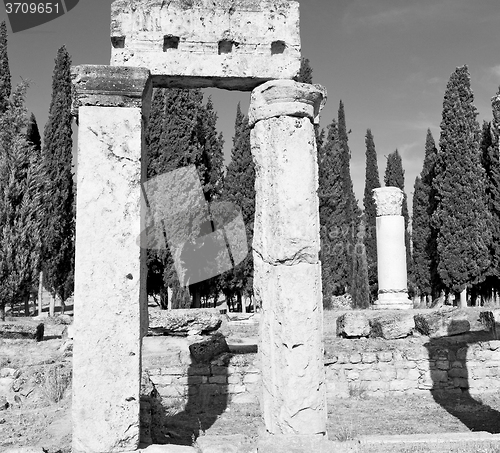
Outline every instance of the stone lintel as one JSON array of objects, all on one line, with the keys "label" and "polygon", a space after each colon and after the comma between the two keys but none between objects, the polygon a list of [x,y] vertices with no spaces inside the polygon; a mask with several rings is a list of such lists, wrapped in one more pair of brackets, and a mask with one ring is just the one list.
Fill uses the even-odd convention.
[{"label": "stone lintel", "polygon": [[384,187],[373,189],[373,196],[376,204],[377,216],[401,216],[402,208],[402,204],[404,197],[403,191],[397,187],[387,186],[389,187]]},{"label": "stone lintel", "polygon": [[117,67],[105,65],[80,65],[71,67],[71,75],[73,86],[73,93],[72,114],[77,116],[79,106],[124,107],[141,107],[148,104],[142,102],[150,95],[151,81],[149,69],[135,67]]},{"label": "stone lintel", "polygon": [[326,102],[327,96],[326,89],[319,85],[315,85],[296,82],[292,80],[272,80],[261,85],[252,91],[249,112],[249,123],[252,128],[256,122],[274,117],[285,116],[307,117],[316,123],[319,123],[319,114]]},{"label": "stone lintel", "polygon": [[215,2],[211,0],[150,0],[141,2],[133,0],[115,0],[111,6],[111,65],[146,67],[157,80],[157,87],[193,88],[198,87],[215,87],[233,90],[249,91],[264,81],[275,79],[292,79],[299,73],[301,52],[299,18],[299,3],[295,1],[279,0],[223,0]]}]

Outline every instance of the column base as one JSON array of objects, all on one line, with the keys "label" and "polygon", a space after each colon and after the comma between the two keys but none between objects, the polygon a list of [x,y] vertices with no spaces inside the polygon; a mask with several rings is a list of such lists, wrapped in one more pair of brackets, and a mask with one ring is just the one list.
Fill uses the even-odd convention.
[{"label": "column base", "polygon": [[332,447],[328,440],[328,436],[319,434],[315,435],[306,435],[280,434],[274,435],[266,432],[260,434],[257,443],[257,453],[264,453],[326,453],[332,451]]},{"label": "column base", "polygon": [[379,294],[379,298],[375,301],[373,305],[373,309],[382,310],[404,310],[413,308],[413,302],[408,298],[408,294],[405,292],[400,292],[396,293],[385,293]]}]

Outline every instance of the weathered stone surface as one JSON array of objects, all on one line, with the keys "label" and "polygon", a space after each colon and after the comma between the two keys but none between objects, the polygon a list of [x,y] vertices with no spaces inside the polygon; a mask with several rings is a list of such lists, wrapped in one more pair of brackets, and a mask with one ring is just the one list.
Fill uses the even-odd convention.
[{"label": "weathered stone surface", "polygon": [[46,450],[40,447],[30,447],[24,446],[26,447],[17,447],[9,448],[5,450],[3,450],[3,453],[44,453],[47,451]]},{"label": "weathered stone surface", "polygon": [[356,312],[349,313],[345,313],[337,318],[337,336],[350,338],[357,337],[367,337],[370,333],[370,324],[368,319],[366,315],[362,313]]},{"label": "weathered stone surface", "polygon": [[150,333],[155,334],[180,335],[208,333],[216,330],[221,326],[223,317],[218,310],[212,309],[177,309],[173,310],[158,310],[150,311],[149,316],[149,325]]},{"label": "weathered stone surface", "polygon": [[33,324],[35,323],[15,322],[0,322],[0,338],[11,339],[33,339],[37,341],[42,341],[44,336],[44,323]]},{"label": "weathered stone surface", "polygon": [[403,191],[396,187],[387,186],[389,187],[384,187],[373,189],[373,195],[376,205],[377,212],[377,216],[400,216],[402,211],[402,204],[404,196]]},{"label": "weathered stone surface", "polygon": [[326,89],[320,85],[314,85],[295,82],[291,80],[273,80],[262,85],[253,90],[251,96],[251,102],[248,116],[251,128],[258,121],[284,115],[296,117],[306,117],[317,122],[319,121],[319,114],[326,102],[327,96]]},{"label": "weathered stone surface", "polygon": [[[150,95],[150,73],[146,68],[126,67],[117,67],[102,65],[80,65],[71,67],[71,75],[73,87],[72,114],[78,117],[78,108],[82,106],[123,107],[134,107],[141,108]],[[146,108],[145,113],[149,114]]]},{"label": "weathered stone surface", "polygon": [[259,254],[264,261],[272,264],[289,266],[301,263],[317,263],[319,250],[319,222],[317,189],[318,185],[316,152],[311,150],[315,143],[314,130],[310,119],[283,116],[257,122],[251,133],[252,152],[256,166],[256,202],[253,247],[255,253]]},{"label": "weathered stone surface", "polygon": [[447,308],[425,313],[421,313],[414,316],[415,324],[416,328],[419,332],[432,338],[454,335],[465,333],[471,331],[471,324],[468,318],[467,310],[452,308]]},{"label": "weathered stone surface", "polygon": [[183,0],[138,2],[131,0],[116,0],[111,6],[111,35],[112,49],[111,64],[115,66],[134,66],[147,68],[152,72],[154,86],[187,88],[202,87],[215,87],[240,90],[251,90],[261,83],[273,79],[292,79],[299,71],[300,61],[299,5],[296,1],[242,0],[236,2],[229,0],[214,2],[207,0],[196,0],[187,2]]},{"label": "weathered stone surface", "polygon": [[143,112],[141,108],[81,106],[79,112],[78,182],[74,317],[73,390],[72,406],[73,428],[73,453],[96,453],[137,449],[139,441],[139,388],[141,368],[141,337],[147,330],[147,311],[145,250],[138,247],[137,240],[144,227],[144,214],[141,210],[141,182],[145,177],[145,168],[140,167],[146,156],[142,131]]},{"label": "weathered stone surface", "polygon": [[334,451],[333,446],[334,444],[329,442],[325,436],[319,435],[314,436],[308,435],[287,435],[289,436],[264,434],[259,436],[257,443],[257,453],[302,453],[306,452],[325,453]]},{"label": "weathered stone surface", "polygon": [[412,334],[412,333],[415,328],[415,324],[413,316],[411,313],[405,313],[399,314],[389,313],[384,315],[375,317],[370,320],[371,330],[371,336],[376,337],[381,337],[388,340],[395,339],[404,338]]},{"label": "weathered stone surface", "polygon": [[202,453],[239,453],[250,450],[249,445],[251,440],[242,434],[236,434],[234,435],[207,435],[198,437],[196,441],[198,447]]},{"label": "weathered stone surface", "polygon": [[200,341],[193,343],[189,345],[189,349],[192,356],[197,363],[209,363],[213,359],[219,355],[225,352],[230,352],[224,336],[216,333]]}]

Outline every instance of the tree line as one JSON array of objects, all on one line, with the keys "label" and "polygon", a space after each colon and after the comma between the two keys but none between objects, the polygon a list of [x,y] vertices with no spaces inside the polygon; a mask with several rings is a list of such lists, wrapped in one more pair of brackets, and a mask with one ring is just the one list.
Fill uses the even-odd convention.
[{"label": "tree line", "polygon": [[[473,301],[499,298],[498,264],[500,249],[500,171],[498,133],[500,112],[494,112],[494,120],[479,126],[471,88],[468,67],[456,68],[450,79],[444,96],[440,139],[437,147],[429,129],[426,136],[423,170],[415,180],[412,220],[409,215],[406,193],[403,201],[409,292],[410,296],[421,298],[428,303],[440,295],[461,294],[463,300],[467,289]],[[73,293],[75,239],[76,187],[72,165],[71,58],[64,46],[58,50],[53,74],[51,103],[42,141],[34,114],[29,115],[24,105],[28,84],[23,81],[12,90],[7,49],[6,22],[0,26],[0,249],[0,318],[4,318],[7,304],[25,304],[36,291],[41,275],[44,286],[64,303]],[[154,89],[146,137],[148,152],[147,179],[189,165],[196,166],[207,204],[226,200],[240,207],[245,225],[249,252],[242,262],[229,271],[185,288],[179,285],[170,249],[147,251],[147,291],[162,307],[185,308],[217,303],[221,296],[240,307],[253,295],[253,272],[252,245],[255,208],[255,168],[252,160],[248,119],[237,105],[230,163],[224,166],[222,134],[217,132],[217,115],[210,97],[205,103],[202,90],[164,89]],[[326,128],[316,127],[322,277],[324,308],[330,307],[334,296],[350,294],[354,308],[368,308],[377,298],[376,210],[372,190],[381,186],[374,137],[370,128],[365,134],[366,156],[365,187],[361,210],[355,197],[350,171],[351,151],[344,103],[340,100],[337,115]],[[396,150],[387,156],[384,184],[405,190],[404,172],[401,155]],[[312,67],[304,57],[296,82],[312,83]],[[212,221],[208,233],[216,228]]]}]

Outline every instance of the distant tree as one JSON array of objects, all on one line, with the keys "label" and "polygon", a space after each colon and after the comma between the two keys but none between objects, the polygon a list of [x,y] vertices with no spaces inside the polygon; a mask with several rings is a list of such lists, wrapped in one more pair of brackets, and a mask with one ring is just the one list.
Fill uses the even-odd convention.
[{"label": "distant tree", "polygon": [[368,275],[368,267],[366,251],[363,238],[366,230],[363,222],[360,222],[356,245],[354,250],[353,279],[351,286],[352,303],[354,308],[363,309],[369,308],[370,304],[369,278]]},{"label": "distant tree", "polygon": [[404,217],[405,233],[405,238],[406,256],[409,290],[410,295],[412,295],[412,282],[413,278],[410,243],[409,220],[409,215],[407,203],[407,197],[404,186],[404,171],[402,163],[402,159],[397,149],[387,157],[387,164],[384,178],[385,186],[391,186],[400,188],[403,192],[404,196],[402,206],[402,216]]},{"label": "distant tree", "polygon": [[346,230],[346,207],[347,203],[344,194],[341,170],[341,155],[337,123],[335,118],[328,127],[328,134],[324,145],[320,148],[318,157],[319,177],[319,186],[318,190],[320,225],[320,238],[321,242],[320,257],[322,266],[323,302],[325,307],[329,307],[332,296],[344,294],[347,286],[351,283],[349,279],[351,263],[348,256],[344,234],[348,234]]},{"label": "distant tree", "polygon": [[[148,158],[148,179],[189,165],[195,165],[200,176],[206,202],[217,200],[221,193],[222,183],[223,142],[221,134],[216,134],[215,127],[217,117],[210,99],[204,106],[202,90],[158,89],[154,95],[147,134]],[[161,250],[148,250],[148,278],[149,291],[157,290],[162,292],[162,305],[165,306],[166,288],[172,287],[172,308],[198,307],[201,302],[201,296],[215,285],[216,280],[212,279],[207,288],[207,281],[190,286],[191,302],[186,306],[188,299],[185,288],[180,288],[170,249]],[[162,283],[158,280],[161,275]]]},{"label": "distant tree", "polygon": [[465,304],[465,290],[472,285],[481,283],[490,264],[489,247],[491,242],[490,217],[487,207],[485,171],[481,165],[479,147],[480,129],[476,119],[477,111],[473,103],[473,95],[470,85],[470,77],[467,65],[456,69],[449,79],[444,97],[439,148],[436,161],[436,173],[433,185],[436,191],[437,206],[432,218],[433,224],[437,230],[438,272],[446,289],[461,294],[461,305]]},{"label": "distant tree", "polygon": [[241,208],[243,219],[245,226],[249,253],[243,261],[221,276],[222,289],[228,300],[236,295],[238,305],[242,304],[242,295],[253,296],[253,259],[252,246],[255,210],[255,168],[251,152],[250,141],[250,129],[247,116],[242,114],[240,105],[238,103],[235,124],[235,133],[233,139],[233,145],[231,153],[231,160],[228,166],[226,176],[224,181],[223,200],[230,202]]},{"label": "distant tree", "polygon": [[35,115],[31,113],[28,123],[26,135],[28,142],[35,147],[35,148],[39,153],[41,150],[41,138]]},{"label": "distant tree", "polygon": [[28,142],[25,133],[28,120],[25,105],[25,97],[27,86],[23,81],[14,91],[11,99],[7,99],[5,111],[0,116],[0,278],[2,282],[0,286],[0,320],[5,320],[5,308],[8,303],[13,304],[26,303],[32,287],[38,276],[43,214],[41,208],[42,202],[41,198],[43,183],[43,175],[38,152],[35,147]]},{"label": "distant tree", "polygon": [[486,195],[487,205],[491,218],[490,228],[492,236],[489,249],[490,255],[490,264],[485,273],[486,278],[482,284],[476,286],[475,291],[484,298],[490,300],[494,298],[498,299],[500,295],[500,167],[499,144],[498,136],[500,123],[500,111],[495,111],[500,107],[493,102],[493,113],[494,117],[493,124],[487,122],[483,122],[482,134],[480,147],[482,163],[486,176]]},{"label": "distant tree", "polygon": [[423,166],[421,173],[415,180],[413,202],[412,236],[413,246],[413,269],[415,282],[421,297],[428,297],[436,294],[437,270],[436,243],[436,235],[434,230],[431,225],[431,219],[435,206],[436,202],[432,186],[435,172],[434,168],[437,152],[434,139],[430,130],[428,128],[425,147],[425,154]]},{"label": "distant tree", "polygon": [[376,205],[373,196],[373,189],[380,188],[380,181],[378,168],[377,157],[372,131],[368,128],[365,139],[366,147],[366,161],[365,184],[363,203],[364,209],[364,223],[366,231],[364,235],[364,240],[368,270],[368,274],[371,302],[377,299],[378,291],[377,251],[376,238]]},{"label": "distant tree", "polygon": [[7,41],[7,31],[6,22],[2,21],[0,25],[0,114],[5,112],[8,105],[8,101],[10,97],[11,93],[11,78],[9,62],[8,56]]},{"label": "distant tree", "polygon": [[57,295],[61,301],[63,313],[66,300],[71,296],[74,290],[75,236],[75,213],[74,206],[75,198],[72,168],[72,117],[71,113],[72,87],[70,70],[71,64],[71,57],[64,46],[58,49],[52,81],[52,96],[49,112],[49,117],[44,130],[44,145],[42,149],[42,159],[45,173],[47,178],[45,193],[45,215],[44,236],[42,247],[42,268],[45,285],[55,299]]},{"label": "distant tree", "polygon": [[312,75],[313,71],[310,65],[309,59],[302,57],[301,60],[301,64],[300,68],[299,73],[294,79],[296,81],[301,83],[305,83],[312,84]]}]

